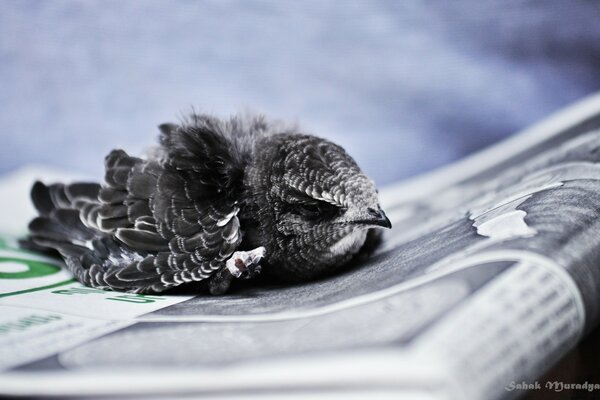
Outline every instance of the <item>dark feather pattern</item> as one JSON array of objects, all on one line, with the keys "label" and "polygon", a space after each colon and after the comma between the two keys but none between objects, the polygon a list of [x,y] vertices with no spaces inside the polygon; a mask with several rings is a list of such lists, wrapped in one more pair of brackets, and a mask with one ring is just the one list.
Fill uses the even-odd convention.
[{"label": "dark feather pattern", "polygon": [[236,205],[237,200],[227,197],[233,193],[227,189],[243,175],[233,167],[213,171],[220,163],[233,159],[227,153],[231,147],[221,128],[207,118],[207,125],[184,128],[172,126],[160,136],[165,158],[145,160],[130,156],[122,150],[114,150],[105,158],[105,186],[85,183],[45,185],[37,181],[32,190],[32,200],[41,215],[29,224],[32,242],[57,249],[65,258],[67,265],[79,280],[90,286],[140,292],[159,292],[181,283],[206,279],[217,269],[221,268],[241,242],[240,224],[236,214],[239,209]]},{"label": "dark feather pattern", "polygon": [[[312,278],[344,263],[354,256],[365,241],[366,230],[375,225],[385,225],[384,214],[370,224],[365,224],[379,208],[374,184],[361,173],[355,162],[338,146],[313,136],[296,134],[294,129],[267,121],[262,117],[234,117],[226,121],[204,115],[193,115],[180,125],[164,124],[160,126],[160,145],[152,156],[145,158],[132,157],[122,150],[114,150],[105,157],[105,183],[44,184],[36,181],[31,192],[32,200],[39,214],[30,224],[30,242],[35,246],[57,250],[65,260],[67,267],[81,283],[94,287],[143,293],[160,292],[181,284],[206,280],[211,277],[209,288],[214,294],[226,291],[232,278],[227,261],[234,260],[235,276],[248,277],[258,270],[253,263],[261,258],[265,247],[270,273],[292,280]],[[366,216],[366,209],[371,210],[371,217]]]}]

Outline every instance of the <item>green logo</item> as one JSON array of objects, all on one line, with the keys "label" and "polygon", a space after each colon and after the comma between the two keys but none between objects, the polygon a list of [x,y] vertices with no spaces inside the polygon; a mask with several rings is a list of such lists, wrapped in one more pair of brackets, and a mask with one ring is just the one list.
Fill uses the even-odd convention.
[{"label": "green logo", "polygon": [[38,261],[24,259],[4,257],[0,257],[0,279],[25,279],[42,277],[54,274],[60,271],[60,267],[50,264]]}]

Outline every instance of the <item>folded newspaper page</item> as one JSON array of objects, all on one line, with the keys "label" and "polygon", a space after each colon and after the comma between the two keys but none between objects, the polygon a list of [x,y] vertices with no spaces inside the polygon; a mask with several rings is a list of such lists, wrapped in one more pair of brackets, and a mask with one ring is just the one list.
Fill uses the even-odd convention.
[{"label": "folded newspaper page", "polygon": [[27,192],[34,178],[52,181],[70,177],[38,167],[19,171],[0,182],[1,203],[0,289],[0,396],[134,397],[211,396],[238,398],[318,395],[324,398],[405,397],[423,399],[505,399],[524,394],[510,389],[515,383],[537,379],[600,320],[600,218],[600,95],[586,99],[502,143],[441,170],[382,190],[383,205],[394,226],[374,256],[333,277],[294,286],[249,286],[221,297],[186,292],[173,295],[139,295],[90,289],[74,281],[57,260],[18,249],[14,239],[25,232],[32,211]]}]

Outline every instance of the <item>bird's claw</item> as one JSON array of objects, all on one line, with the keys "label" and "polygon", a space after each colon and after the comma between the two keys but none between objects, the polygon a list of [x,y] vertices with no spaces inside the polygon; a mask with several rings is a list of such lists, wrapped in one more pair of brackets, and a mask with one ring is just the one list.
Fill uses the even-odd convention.
[{"label": "bird's claw", "polygon": [[261,272],[260,260],[264,257],[266,249],[262,246],[249,251],[236,251],[226,262],[226,267],[233,276],[239,279],[249,279],[254,277]]}]

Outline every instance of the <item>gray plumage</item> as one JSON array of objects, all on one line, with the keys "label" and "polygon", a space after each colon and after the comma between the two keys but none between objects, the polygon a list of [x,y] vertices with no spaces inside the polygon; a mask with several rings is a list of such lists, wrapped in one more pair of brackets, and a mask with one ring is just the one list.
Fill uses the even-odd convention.
[{"label": "gray plumage", "polygon": [[217,294],[227,290],[233,277],[249,278],[260,271],[290,282],[308,280],[339,269],[354,257],[366,243],[378,235],[372,227],[392,227],[380,208],[374,183],[364,175],[354,161],[341,147],[321,138],[298,133],[296,129],[282,127],[261,117],[234,117],[226,121],[203,115],[193,115],[179,125],[161,124],[160,146],[146,159],[132,157],[121,150],[113,150],[105,159],[105,184],[84,183],[44,185],[38,181],[32,188],[32,200],[40,215],[30,223],[29,242],[36,246],[58,250],[68,268],[81,283],[94,287],[143,293],[155,293],[186,283],[206,281],[211,292]]}]

